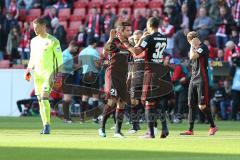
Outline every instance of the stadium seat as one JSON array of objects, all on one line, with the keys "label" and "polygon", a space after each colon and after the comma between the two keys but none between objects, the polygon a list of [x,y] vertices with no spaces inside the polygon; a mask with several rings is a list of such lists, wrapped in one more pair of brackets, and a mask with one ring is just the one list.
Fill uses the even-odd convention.
[{"label": "stadium seat", "polygon": [[8,60],[0,60],[0,68],[2,69],[6,69],[10,67],[10,61]]},{"label": "stadium seat", "polygon": [[70,18],[70,22],[75,21],[83,21],[84,20],[84,16],[80,15],[71,15]]},{"label": "stadium seat", "polygon": [[69,8],[63,8],[65,9],[60,9],[58,15],[59,15],[59,19],[60,21],[64,21],[68,20],[70,16],[70,12],[71,12]]},{"label": "stadium seat", "polygon": [[20,9],[19,12],[19,16],[18,20],[21,21],[25,21],[26,19],[26,10],[24,9]]},{"label": "stadium seat", "polygon": [[31,9],[30,8],[29,13],[28,15],[32,16],[36,16],[40,17],[41,15],[41,9]]},{"label": "stadium seat", "polygon": [[45,9],[44,10],[44,15],[48,15],[49,11],[50,13],[51,8],[47,8]]},{"label": "stadium seat", "polygon": [[79,27],[82,23],[81,21],[70,21],[69,28],[70,29],[78,29]]},{"label": "stadium seat", "polygon": [[100,2],[98,1],[94,2],[92,2],[88,3],[88,8],[98,8],[98,11],[100,9],[103,4],[100,0]]},{"label": "stadium seat", "polygon": [[73,10],[73,15],[76,15],[85,17],[86,15],[86,9],[84,8],[77,8]]},{"label": "stadium seat", "polygon": [[67,41],[69,42],[74,38],[78,31],[78,29],[68,29],[67,32]]},{"label": "stadium seat", "polygon": [[67,30],[68,26],[68,25],[67,21],[60,21],[60,24],[63,25],[64,29]]},{"label": "stadium seat", "polygon": [[27,22],[31,22],[35,19],[39,17],[40,16],[34,15],[28,15],[27,17],[26,15],[26,20]]},{"label": "stadium seat", "polygon": [[124,2],[132,4],[134,0],[121,0],[121,2]]},{"label": "stadium seat", "polygon": [[88,1],[78,1],[74,2],[74,6],[73,4],[74,8],[86,8],[86,7],[88,3]]},{"label": "stadium seat", "polygon": [[135,1],[133,4],[133,8],[146,8],[147,3],[145,2],[141,2]]},{"label": "stadium seat", "polygon": [[153,1],[153,0],[148,3],[149,8],[154,9],[158,9],[163,8],[163,3],[159,1]]},{"label": "stadium seat", "polygon": [[15,64],[10,68],[15,69],[25,69],[26,67],[24,65],[20,64]]}]

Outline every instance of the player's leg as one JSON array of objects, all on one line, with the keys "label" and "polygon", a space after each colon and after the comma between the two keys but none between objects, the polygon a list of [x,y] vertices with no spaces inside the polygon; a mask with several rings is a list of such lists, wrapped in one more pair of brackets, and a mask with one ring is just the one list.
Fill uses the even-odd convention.
[{"label": "player's leg", "polygon": [[116,98],[109,98],[107,102],[107,104],[105,104],[102,115],[103,116],[102,121],[100,125],[99,134],[102,137],[106,137],[105,126],[107,122],[107,121],[111,114],[115,111],[115,107],[117,102]]},{"label": "player's leg", "polygon": [[168,105],[169,96],[165,96],[165,98],[164,96],[160,102],[161,106],[161,107],[159,111],[159,115],[161,116],[159,116],[162,126],[162,131],[160,137],[161,138],[166,138],[169,134],[169,132],[167,124],[166,115],[166,110],[168,109],[166,109]]},{"label": "player's leg", "polygon": [[199,108],[205,115],[207,119],[210,124],[210,125],[209,135],[214,135],[217,130],[217,128],[215,124],[212,116],[211,111],[209,104],[209,95],[208,84],[207,84],[202,83],[197,85],[198,99]]},{"label": "player's leg", "polygon": [[149,134],[147,134],[142,138],[155,138],[154,130],[154,126],[156,122],[156,102],[152,101],[146,101],[145,104],[145,111],[147,123],[148,124]]},{"label": "player's leg", "polygon": [[88,106],[88,96],[84,95],[82,97],[81,107],[80,114],[80,123],[84,123],[84,119],[85,117],[84,116],[84,112],[87,110]]},{"label": "player's leg", "polygon": [[130,134],[134,134],[135,133],[139,130],[140,130],[139,120],[140,120],[141,115],[140,110],[142,105],[140,100],[135,99],[131,99],[131,111],[130,116],[132,123],[132,127],[129,131]]},{"label": "player's leg", "polygon": [[69,109],[72,97],[70,97],[72,96],[68,94],[64,94],[63,99],[63,106],[64,120],[65,123],[72,123],[70,116]]},{"label": "player's leg", "polygon": [[189,125],[189,129],[186,131],[179,134],[181,135],[193,135],[194,124],[195,122],[197,107],[197,90],[193,83],[191,81],[189,85],[188,98],[188,102],[189,112],[188,117]]},{"label": "player's leg", "polygon": [[119,98],[118,98],[117,102],[116,115],[115,113],[116,121],[116,127],[114,137],[118,137],[119,138],[123,137],[123,134],[121,133],[121,129],[124,117],[124,109],[126,104],[127,103],[123,101]]},{"label": "player's leg", "polygon": [[97,94],[93,94],[93,107],[94,111],[93,112],[93,121],[94,123],[98,123],[98,118],[97,109],[99,105],[99,95]]}]

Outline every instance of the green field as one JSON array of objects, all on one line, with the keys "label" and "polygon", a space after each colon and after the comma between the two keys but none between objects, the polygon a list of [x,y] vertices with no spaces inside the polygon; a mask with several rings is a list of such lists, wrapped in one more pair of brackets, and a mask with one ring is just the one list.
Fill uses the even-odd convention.
[{"label": "green field", "polygon": [[[169,126],[170,132],[170,136],[166,139],[157,138],[153,140],[140,139],[139,136],[143,134],[145,130],[143,130],[135,135],[126,134],[129,127],[130,126],[125,124],[123,130],[125,134],[126,138],[122,139],[118,139],[112,138],[113,132],[111,129],[107,130],[107,138],[102,138],[98,137],[97,132],[98,125],[90,123],[80,124],[76,122],[72,124],[65,124],[55,117],[52,121],[52,135],[40,135],[39,132],[41,127],[40,118],[28,117],[15,118],[4,117],[0,119],[0,160],[85,160],[93,160],[97,159],[106,160],[114,159],[119,160],[156,160],[162,159],[169,160],[204,160],[202,159],[211,160],[240,160],[240,122],[226,122],[218,121],[219,132],[214,136],[209,137],[207,134],[208,125],[202,124],[196,125],[195,135],[190,137],[186,137],[179,136],[179,132],[185,130],[188,123],[178,124],[172,124]],[[141,127],[146,129],[146,126]],[[111,124],[107,126],[110,128]]]}]

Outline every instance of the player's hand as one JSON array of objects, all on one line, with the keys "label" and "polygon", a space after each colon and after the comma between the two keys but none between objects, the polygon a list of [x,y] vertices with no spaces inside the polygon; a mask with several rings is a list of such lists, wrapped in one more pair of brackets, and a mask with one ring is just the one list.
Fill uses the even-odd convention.
[{"label": "player's hand", "polygon": [[114,39],[116,36],[116,30],[115,29],[111,29],[110,34],[110,39]]},{"label": "player's hand", "polygon": [[197,48],[198,48],[201,42],[198,38],[193,38],[191,43],[192,47]]},{"label": "player's hand", "polygon": [[26,81],[30,81],[31,79],[31,73],[29,68],[28,68],[25,73],[24,78]]},{"label": "player's hand", "polygon": [[48,99],[49,97],[49,92],[43,91],[41,94],[41,99]]},{"label": "player's hand", "polygon": [[149,35],[151,34],[147,31],[143,33],[143,35],[144,37],[148,35]]}]

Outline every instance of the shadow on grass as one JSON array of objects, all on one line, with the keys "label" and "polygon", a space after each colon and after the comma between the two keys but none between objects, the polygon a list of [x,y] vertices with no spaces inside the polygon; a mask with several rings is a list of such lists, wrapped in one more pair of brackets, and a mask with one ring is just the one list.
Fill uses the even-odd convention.
[{"label": "shadow on grass", "polygon": [[117,160],[157,160],[161,159],[170,160],[204,160],[202,159],[211,160],[239,160],[239,154],[237,155],[216,154],[202,153],[177,152],[152,151],[140,151],[118,150],[111,150],[81,149],[72,149],[46,148],[39,148],[17,147],[0,147],[0,159],[2,160],[6,159],[13,160],[108,160],[112,159]]}]

